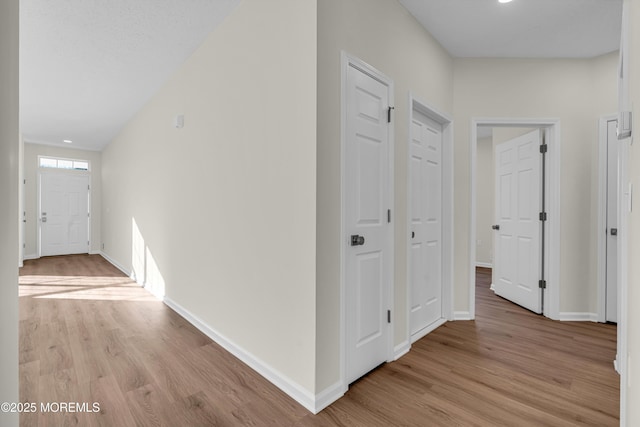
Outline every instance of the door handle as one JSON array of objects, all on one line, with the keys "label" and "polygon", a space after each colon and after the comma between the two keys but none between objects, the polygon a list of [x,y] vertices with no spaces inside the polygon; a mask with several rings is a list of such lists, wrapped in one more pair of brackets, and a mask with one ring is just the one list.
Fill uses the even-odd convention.
[{"label": "door handle", "polygon": [[617,236],[618,232],[617,228],[611,228],[610,232],[612,236]]},{"label": "door handle", "polygon": [[351,235],[351,246],[355,246],[364,245],[365,241],[365,239],[363,236],[357,235]]},{"label": "door handle", "polygon": [[498,225],[492,225],[492,229],[495,230],[499,230],[500,228],[500,226]]}]

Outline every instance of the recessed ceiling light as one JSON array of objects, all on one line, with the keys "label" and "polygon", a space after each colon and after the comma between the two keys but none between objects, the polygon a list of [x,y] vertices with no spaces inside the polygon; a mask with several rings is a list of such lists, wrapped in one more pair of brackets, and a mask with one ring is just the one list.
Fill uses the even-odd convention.
[{"label": "recessed ceiling light", "polygon": [[64,141],[63,139],[63,142],[70,144],[73,142],[70,140],[65,139]]},{"label": "recessed ceiling light", "polygon": [[498,0],[499,3],[508,3],[512,1],[513,0]]}]

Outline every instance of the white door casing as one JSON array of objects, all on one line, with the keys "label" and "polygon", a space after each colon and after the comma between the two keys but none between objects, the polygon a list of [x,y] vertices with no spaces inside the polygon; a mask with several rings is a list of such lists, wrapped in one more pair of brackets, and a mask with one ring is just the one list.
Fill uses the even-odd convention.
[{"label": "white door casing", "polygon": [[442,272],[443,268],[442,221],[442,150],[443,146],[442,125],[414,109],[410,129],[410,193],[410,254],[411,260],[410,281],[411,285],[410,314],[410,333],[413,341],[421,337],[431,329],[429,327],[443,318],[443,291]]},{"label": "white door casing", "polygon": [[350,383],[390,358],[390,293],[392,278],[392,225],[390,221],[391,196],[390,143],[391,133],[389,123],[390,113],[389,109],[392,92],[391,82],[368,66],[350,58],[346,65],[344,134],[344,225],[345,312],[346,384]]},{"label": "white door casing", "polygon": [[617,138],[616,127],[617,129],[617,120],[609,120],[607,124],[607,174],[606,217],[606,316],[606,321],[614,322],[618,321],[617,310],[618,312],[617,289],[617,245],[618,211],[618,153],[620,144]]},{"label": "white door casing", "polygon": [[77,173],[41,172],[39,176],[39,242],[40,256],[63,255],[70,254],[89,253],[89,175]]},{"label": "white door casing", "polygon": [[540,129],[497,145],[495,155],[496,174],[495,181],[495,210],[496,220],[495,225],[499,227],[495,232],[495,254],[493,276],[493,283],[497,294],[536,313],[542,313],[542,293],[539,286],[541,258],[541,231],[539,214],[541,210],[541,178]]}]

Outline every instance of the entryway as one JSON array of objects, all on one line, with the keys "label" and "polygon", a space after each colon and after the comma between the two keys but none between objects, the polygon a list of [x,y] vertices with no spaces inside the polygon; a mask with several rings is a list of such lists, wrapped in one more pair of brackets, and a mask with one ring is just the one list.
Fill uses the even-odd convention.
[{"label": "entryway", "polygon": [[38,232],[39,256],[47,256],[89,253],[89,227],[90,205],[89,201],[90,193],[90,178],[88,174],[83,172],[64,172],[54,170],[39,172],[38,193]]},{"label": "entryway", "polygon": [[[471,266],[480,265],[493,268],[492,287],[497,294],[536,313],[541,313],[553,319],[559,319],[559,293],[559,189],[560,167],[559,163],[560,141],[558,137],[558,123],[554,120],[516,119],[472,120],[471,163],[472,211],[470,229]],[[504,130],[503,135],[513,131],[519,131],[508,138],[500,139],[501,144],[491,145],[493,166],[489,180],[495,192],[490,213],[493,223],[481,225],[477,224],[478,212],[483,213],[477,203],[485,198],[478,198],[478,180],[482,182],[483,178],[478,176],[478,127]],[[476,255],[480,250],[481,242],[491,247],[489,260],[478,265]],[[470,318],[475,317],[475,276],[470,276]],[[491,228],[490,234],[484,232]],[[484,237],[478,240],[478,234]]]}]

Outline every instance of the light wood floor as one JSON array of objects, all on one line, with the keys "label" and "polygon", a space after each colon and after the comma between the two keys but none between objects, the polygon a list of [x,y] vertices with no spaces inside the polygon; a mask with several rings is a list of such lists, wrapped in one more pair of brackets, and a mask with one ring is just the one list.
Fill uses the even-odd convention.
[{"label": "light wood floor", "polygon": [[573,425],[618,426],[619,382],[612,365],[616,344],[616,326],[590,323],[552,322],[497,297],[489,290],[490,270],[478,269],[476,321],[449,322],[413,345],[411,352],[397,361],[385,365],[356,382],[341,400],[314,416],[194,328],[187,321],[151,297],[99,256],[69,256],[27,261],[20,277],[20,396],[22,402],[99,402],[99,413],[43,414],[22,414],[20,426],[212,426],[261,425],[284,426],[569,426]]}]

